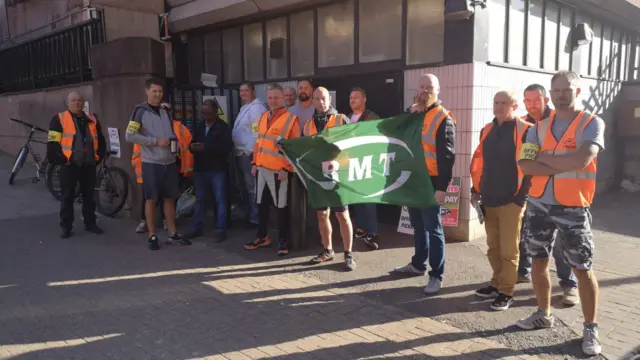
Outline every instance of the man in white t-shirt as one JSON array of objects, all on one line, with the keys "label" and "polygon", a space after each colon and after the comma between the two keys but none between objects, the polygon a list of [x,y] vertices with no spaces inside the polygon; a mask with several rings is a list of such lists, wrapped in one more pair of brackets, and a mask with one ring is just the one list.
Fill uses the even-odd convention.
[{"label": "man in white t-shirt", "polygon": [[245,83],[240,86],[240,97],[244,104],[241,108],[233,126],[232,135],[234,145],[233,150],[237,171],[237,183],[242,196],[242,203],[245,216],[252,225],[258,226],[258,210],[255,198],[255,178],[251,173],[251,164],[253,157],[254,147],[257,139],[258,123],[260,117],[267,109],[260,100],[256,98],[254,85],[250,83]]}]

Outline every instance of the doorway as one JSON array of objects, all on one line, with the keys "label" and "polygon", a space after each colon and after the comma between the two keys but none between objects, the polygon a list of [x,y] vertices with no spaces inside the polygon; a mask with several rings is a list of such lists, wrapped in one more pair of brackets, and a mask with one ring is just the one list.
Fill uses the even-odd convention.
[{"label": "doorway", "polygon": [[[367,94],[367,108],[377,114],[382,118],[392,117],[403,112],[404,108],[404,77],[401,71],[353,75],[348,75],[340,77],[314,79],[314,87],[322,86],[327,88],[330,91],[336,91],[336,110],[341,113],[350,114],[349,97],[351,89],[355,87],[359,87],[365,90]],[[378,204],[377,208],[378,216],[378,223],[393,225],[397,225],[401,210],[400,206]]]}]

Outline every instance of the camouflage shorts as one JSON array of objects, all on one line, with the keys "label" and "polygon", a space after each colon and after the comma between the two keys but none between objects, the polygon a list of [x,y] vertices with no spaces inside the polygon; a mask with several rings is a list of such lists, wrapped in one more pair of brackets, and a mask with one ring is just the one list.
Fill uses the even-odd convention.
[{"label": "camouflage shorts", "polygon": [[540,259],[548,258],[552,252],[556,237],[559,231],[562,238],[559,244],[563,258],[573,269],[586,270],[591,269],[593,262],[594,248],[593,235],[591,229],[592,218],[588,207],[583,208],[575,207],[568,207],[557,205],[547,205],[529,201],[525,217],[527,222],[523,232],[532,257]]}]

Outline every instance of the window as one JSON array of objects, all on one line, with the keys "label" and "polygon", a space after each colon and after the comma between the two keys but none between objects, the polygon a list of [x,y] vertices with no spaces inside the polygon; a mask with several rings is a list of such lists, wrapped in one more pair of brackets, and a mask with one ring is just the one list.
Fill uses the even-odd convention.
[{"label": "window", "polygon": [[318,67],[328,67],[350,65],[354,63],[354,5],[352,0],[324,7],[318,9]]},{"label": "window", "polygon": [[623,81],[627,80],[629,71],[628,67],[629,63],[628,56],[629,58],[629,39],[627,34],[622,34],[622,38],[620,48],[620,75],[619,79]]},{"label": "window", "polygon": [[572,27],[572,21],[573,13],[572,9],[568,8],[561,8],[560,13],[560,29],[559,33],[558,54],[558,69],[563,70],[570,70],[570,55],[572,51],[572,46],[570,36],[570,31]]},{"label": "window", "polygon": [[619,79],[619,75],[618,71],[619,69],[620,53],[620,39],[621,33],[616,29],[614,29],[612,35],[612,46],[611,57],[610,78],[614,80]]},{"label": "window", "polygon": [[313,11],[307,11],[290,16],[291,48],[291,76],[296,77],[309,75],[313,75],[314,71],[315,42],[314,29],[314,16]]},{"label": "window", "polygon": [[601,55],[602,39],[602,35],[603,25],[597,21],[594,21],[592,29],[594,33],[593,41],[591,45],[591,57],[590,62],[591,62],[589,75],[596,77],[598,77],[600,73],[600,63]]},{"label": "window", "polygon": [[600,77],[609,78],[611,73],[610,71],[612,64],[611,54],[612,36],[612,28],[605,24],[603,32],[602,51],[601,64],[601,68]]},{"label": "window", "polygon": [[[581,45],[574,51],[572,59],[572,65],[571,69],[577,72],[582,75],[587,75],[589,72],[589,54],[590,45]],[[578,13],[576,16],[575,25],[584,23],[591,26],[591,20],[583,14]]]},{"label": "window", "polygon": [[201,76],[204,69],[203,64],[204,57],[203,48],[203,38],[200,36],[191,35],[193,36],[189,36],[187,43],[187,51],[189,62],[189,84],[196,84],[201,82]]},{"label": "window", "polygon": [[508,63],[516,65],[524,65],[523,56],[524,47],[525,17],[525,0],[510,0],[508,42]]},{"label": "window", "polygon": [[245,79],[251,81],[256,81],[263,80],[264,76],[263,70],[264,70],[263,66],[264,61],[263,56],[263,40],[262,23],[254,23],[244,27],[243,33],[244,39],[243,43],[244,47],[244,69]]},{"label": "window", "polygon": [[543,68],[548,70],[555,71],[557,70],[556,62],[557,56],[557,48],[558,40],[557,42],[558,23],[559,9],[557,4],[551,2],[547,2],[545,17],[544,36],[544,59]]},{"label": "window", "polygon": [[275,19],[266,23],[267,43],[267,75],[268,79],[287,78],[287,61],[288,57],[287,38],[287,30],[286,17]]},{"label": "window", "polygon": [[[401,58],[402,52],[402,0],[360,0],[359,5],[359,62],[373,62],[397,59]],[[384,28],[384,32],[379,30]]]},{"label": "window", "polygon": [[222,73],[222,63],[221,48],[222,44],[221,39],[221,32],[215,32],[215,33],[204,35],[204,42],[205,62],[204,71],[207,73],[216,75],[220,77]]},{"label": "window", "polygon": [[489,41],[488,48],[489,52],[488,56],[489,60],[501,62],[505,62],[505,40],[506,34],[505,30],[506,26],[506,0],[489,0],[488,8],[490,12]]},{"label": "window", "polygon": [[543,0],[530,0],[529,5],[528,30],[527,49],[527,60],[526,65],[535,68],[542,68],[541,59],[542,30],[543,22]]},{"label": "window", "polygon": [[238,83],[242,82],[242,68],[241,29],[239,28],[224,30],[223,33],[223,70],[225,83]]},{"label": "window", "polygon": [[[442,62],[444,59],[444,1],[407,0],[407,37],[406,60],[408,65],[424,64]],[[429,47],[424,45],[429,43]]]},{"label": "window", "polygon": [[640,37],[636,36],[634,42],[635,40],[635,58],[634,58],[632,63],[634,67],[633,75],[633,79],[640,79]]}]

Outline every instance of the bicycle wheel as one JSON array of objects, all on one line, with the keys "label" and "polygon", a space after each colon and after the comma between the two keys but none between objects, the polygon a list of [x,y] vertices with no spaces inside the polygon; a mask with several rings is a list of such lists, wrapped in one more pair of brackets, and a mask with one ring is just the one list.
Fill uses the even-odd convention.
[{"label": "bicycle wheel", "polygon": [[28,154],[28,149],[25,145],[20,151],[17,156],[9,178],[9,185],[13,185],[15,178],[17,174],[24,164],[25,161]]},{"label": "bicycle wheel", "polygon": [[128,177],[125,171],[116,167],[105,168],[101,174],[99,174],[96,183],[96,204],[98,212],[109,217],[113,216],[119,212],[123,207],[127,199],[129,187],[128,181]]},{"label": "bicycle wheel", "polygon": [[54,164],[50,164],[46,170],[45,181],[48,189],[53,196],[56,200],[61,201],[62,199],[62,193],[60,183],[60,173],[59,175],[61,165]]}]

